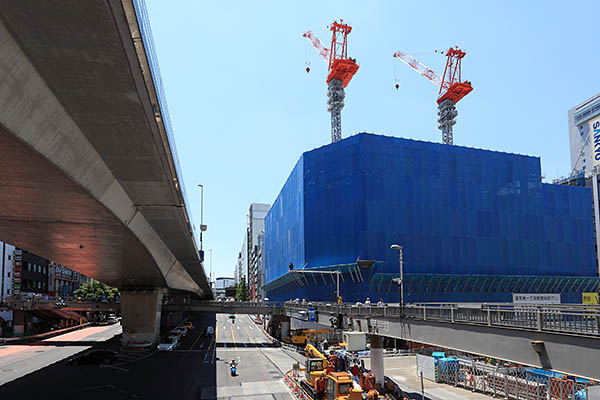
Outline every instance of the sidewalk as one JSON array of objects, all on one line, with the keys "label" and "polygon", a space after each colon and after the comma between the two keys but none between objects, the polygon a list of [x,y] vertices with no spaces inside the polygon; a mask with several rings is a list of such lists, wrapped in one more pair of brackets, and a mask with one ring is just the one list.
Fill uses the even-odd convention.
[{"label": "sidewalk", "polygon": [[[384,371],[385,375],[395,380],[402,389],[409,394],[411,399],[421,399],[421,378],[416,376],[416,356],[410,354],[409,356],[389,357],[384,357]],[[436,400],[488,400],[492,397],[483,394],[441,383],[437,383],[424,379],[423,383],[425,395],[425,399]],[[370,361],[367,357],[365,360],[365,366],[370,369]]]}]

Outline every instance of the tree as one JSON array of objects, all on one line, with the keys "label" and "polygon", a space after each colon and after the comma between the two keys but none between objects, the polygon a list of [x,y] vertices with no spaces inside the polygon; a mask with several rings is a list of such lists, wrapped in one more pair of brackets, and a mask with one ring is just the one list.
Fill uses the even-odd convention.
[{"label": "tree", "polygon": [[109,302],[115,302],[116,297],[120,296],[119,292],[117,288],[111,287],[101,282],[93,280],[83,284],[81,287],[74,291],[73,295],[80,298],[84,300],[93,301],[101,301],[105,300]]},{"label": "tree", "polygon": [[246,283],[245,277],[242,277],[236,288],[236,294],[235,299],[238,301],[248,301],[249,299],[248,287]]}]

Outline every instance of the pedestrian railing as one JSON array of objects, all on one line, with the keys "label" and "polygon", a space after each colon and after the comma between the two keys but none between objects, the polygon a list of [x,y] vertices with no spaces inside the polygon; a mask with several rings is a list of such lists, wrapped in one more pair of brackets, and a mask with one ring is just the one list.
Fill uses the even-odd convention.
[{"label": "pedestrian railing", "polygon": [[600,307],[585,305],[547,305],[505,304],[501,305],[485,304],[469,305],[449,304],[409,304],[402,307],[398,305],[360,305],[287,302],[284,306],[286,310],[298,312],[307,310],[311,308],[320,313],[341,314],[353,317],[382,318],[396,318],[438,321],[442,322],[475,324],[506,328],[510,328],[600,336]]}]

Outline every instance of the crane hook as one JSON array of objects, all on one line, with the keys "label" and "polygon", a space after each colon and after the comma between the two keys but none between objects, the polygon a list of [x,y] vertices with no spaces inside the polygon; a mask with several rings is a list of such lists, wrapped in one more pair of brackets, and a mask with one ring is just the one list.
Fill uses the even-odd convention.
[{"label": "crane hook", "polygon": [[397,89],[399,89],[399,85],[397,82],[395,85],[396,90]]},{"label": "crane hook", "polygon": [[309,73],[310,71],[310,67],[307,66],[306,68],[306,72]]}]

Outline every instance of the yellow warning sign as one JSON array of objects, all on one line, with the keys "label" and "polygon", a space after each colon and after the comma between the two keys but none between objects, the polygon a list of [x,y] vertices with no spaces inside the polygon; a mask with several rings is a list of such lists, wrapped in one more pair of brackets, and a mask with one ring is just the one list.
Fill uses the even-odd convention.
[{"label": "yellow warning sign", "polygon": [[582,293],[582,304],[589,304],[598,305],[599,303],[599,295],[598,293],[590,292],[584,293],[586,292]]}]

